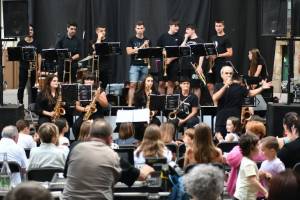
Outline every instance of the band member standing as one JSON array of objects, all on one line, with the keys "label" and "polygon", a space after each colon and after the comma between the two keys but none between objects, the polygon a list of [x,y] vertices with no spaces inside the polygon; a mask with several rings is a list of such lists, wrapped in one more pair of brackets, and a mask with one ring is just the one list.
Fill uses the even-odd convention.
[{"label": "band member standing", "polygon": [[101,88],[105,89],[110,80],[111,76],[111,61],[110,56],[101,56],[96,55],[95,44],[98,43],[108,42],[110,41],[106,34],[106,26],[102,25],[98,25],[96,28],[96,39],[92,41],[91,40],[89,54],[94,56],[94,59],[98,59],[98,66],[96,67],[99,67],[98,75],[99,79],[101,82]]},{"label": "band member standing", "polygon": [[185,127],[190,128],[194,127],[198,122],[199,124],[199,120],[197,116],[198,110],[198,105],[199,105],[197,96],[190,92],[190,79],[187,77],[182,77],[180,81],[180,90],[181,88],[180,96],[180,100],[178,110],[174,111],[177,115],[175,119],[171,119],[170,120],[170,116],[172,118],[173,117],[169,114],[169,120],[173,123],[179,127]]},{"label": "band member standing", "polygon": [[[80,101],[76,101],[76,105],[75,107],[76,111],[80,113],[80,116],[78,117],[73,125],[72,129],[76,140],[78,139],[80,128],[83,121],[86,120],[94,119],[99,118],[103,118],[104,116],[103,109],[108,107],[109,104],[107,99],[106,94],[101,88],[97,88],[97,89],[92,97],[92,101],[87,103],[88,104],[81,104],[81,102]],[[83,84],[95,86],[95,77],[92,73],[88,73],[83,76]],[[94,111],[91,110],[94,109]]]},{"label": "band member standing", "polygon": [[135,25],[135,29],[136,35],[130,39],[126,48],[127,54],[131,56],[131,60],[129,74],[129,80],[130,82],[128,94],[128,106],[132,106],[133,104],[134,95],[136,87],[138,82],[142,82],[148,73],[148,66],[147,68],[148,63],[145,62],[145,59],[137,58],[136,57],[136,53],[137,55],[139,49],[145,48],[151,46],[151,42],[148,38],[144,36],[145,29],[144,22],[142,21],[138,21]]},{"label": "band member standing", "polygon": [[248,59],[249,57],[250,64],[248,72],[248,76],[253,77],[258,77],[264,80],[265,79],[268,77],[268,72],[266,66],[265,61],[261,54],[260,53],[259,49],[251,49],[248,54]]},{"label": "band member standing", "polygon": [[49,75],[46,79],[44,88],[43,89],[38,95],[36,101],[36,112],[39,116],[38,124],[40,125],[44,123],[45,122],[51,122],[55,114],[54,109],[59,95],[59,91],[58,86],[59,86],[58,81],[58,77],[54,75]]},{"label": "band member standing", "polygon": [[220,75],[220,71],[222,67],[226,65],[226,60],[231,57],[232,57],[233,53],[232,45],[227,35],[225,34],[224,29],[225,28],[224,21],[220,20],[216,20],[215,23],[215,30],[217,34],[211,37],[211,41],[215,44],[217,49],[218,55],[210,56],[209,58],[214,64],[214,66],[209,66],[212,67],[213,78],[215,83],[219,83],[223,81]]},{"label": "band member standing", "polygon": [[[157,46],[161,47],[170,46],[179,46],[182,44],[183,38],[178,34],[179,28],[179,21],[174,19],[169,21],[169,28],[168,32],[160,36],[157,42]],[[175,83],[178,79],[179,63],[178,58],[167,58],[166,65],[167,63],[167,78],[166,76],[167,82],[167,94],[173,94],[175,86]],[[161,94],[165,94],[165,88],[166,84],[164,80],[163,74],[163,70],[160,71],[159,91]]]},{"label": "band member standing", "polygon": [[[77,30],[77,24],[74,22],[70,22],[67,26],[67,32],[64,36],[60,38],[56,44],[56,49],[68,49],[68,50],[71,54],[70,58],[71,62],[71,80],[72,82],[76,82],[76,77],[78,65],[78,61],[80,57],[81,43],[80,39],[76,36]],[[67,80],[63,80],[64,68],[64,61],[62,60],[63,61],[59,61],[58,74],[59,82],[63,82]]]},{"label": "band member standing", "polygon": [[[19,104],[23,104],[24,92],[28,78],[28,72],[30,70],[30,77],[31,95],[31,102],[35,104],[37,93],[37,88],[35,88],[36,76],[37,71],[39,68],[39,62],[36,60],[35,65],[36,70],[31,70],[29,69],[30,65],[29,61],[27,60],[21,60],[20,64],[19,73],[19,87],[17,95]],[[34,38],[34,30],[32,25],[30,23],[29,28],[29,34],[23,39],[18,42],[17,46],[20,47],[29,47],[36,48],[36,52],[34,53],[38,53],[40,52],[40,48],[38,43]],[[37,59],[38,59],[38,55],[36,55],[36,59]]]},{"label": "band member standing", "polygon": [[233,68],[230,66],[223,66],[221,70],[221,76],[224,82],[216,84],[215,88],[215,92],[213,95],[213,101],[217,107],[217,111],[215,127],[215,133],[221,133],[225,138],[226,132],[226,121],[229,117],[233,116],[239,119],[241,118],[241,109],[243,101],[246,96],[251,96],[251,97],[255,96],[263,91],[263,90],[268,89],[272,86],[271,82],[262,81],[262,86],[256,89],[250,90],[240,84],[240,82],[233,80]]},{"label": "band member standing", "polygon": [[[138,108],[147,108],[147,106],[150,110],[150,95],[153,94],[158,94],[158,93],[153,83],[154,79],[153,79],[152,75],[148,74],[141,84],[139,89],[136,92],[134,96],[135,107]],[[156,116],[155,118],[156,111],[149,111],[152,112],[150,122],[151,123],[158,125],[160,125],[160,122],[158,118]]]}]

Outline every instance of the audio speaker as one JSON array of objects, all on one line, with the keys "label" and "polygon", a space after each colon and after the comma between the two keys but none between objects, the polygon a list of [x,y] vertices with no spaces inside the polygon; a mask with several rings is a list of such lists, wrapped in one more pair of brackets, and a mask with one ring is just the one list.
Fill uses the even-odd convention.
[{"label": "audio speaker", "polygon": [[283,125],[282,120],[285,114],[289,112],[295,112],[299,114],[300,116],[300,104],[288,104],[290,105],[285,104],[273,103],[269,103],[267,106],[267,113],[266,117],[267,127],[267,131],[268,135],[271,135],[281,137],[283,136]]},{"label": "audio speaker", "polygon": [[5,104],[7,105],[0,106],[0,132],[1,132],[4,126],[11,125],[15,125],[17,120],[22,119],[24,119],[24,107],[23,105],[9,104]]},{"label": "audio speaker", "polygon": [[287,33],[287,0],[262,0],[261,3],[261,35],[266,36],[285,36]]},{"label": "audio speaker", "polygon": [[3,0],[3,10],[4,30],[4,36],[7,37],[13,37],[24,36],[28,34],[28,4],[27,0]]}]

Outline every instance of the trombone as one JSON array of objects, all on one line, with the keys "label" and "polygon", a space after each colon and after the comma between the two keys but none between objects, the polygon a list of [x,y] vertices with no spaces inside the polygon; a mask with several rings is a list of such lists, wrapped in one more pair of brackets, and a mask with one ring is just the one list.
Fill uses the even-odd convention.
[{"label": "trombone", "polygon": [[162,52],[163,56],[163,69],[164,71],[163,76],[166,77],[167,75],[167,52],[165,48],[163,50],[163,54]]},{"label": "trombone", "polygon": [[100,71],[99,67],[100,69],[99,63],[100,65],[100,56],[98,55],[93,55],[92,64],[92,73],[95,74],[96,79],[96,83],[98,83],[99,79],[99,69]]},{"label": "trombone", "polygon": [[63,77],[63,81],[67,80],[66,79],[67,74],[68,76],[68,81],[67,81],[70,85],[71,83],[71,72],[72,64],[71,53],[69,52],[68,51],[69,57],[64,59],[64,66]]},{"label": "trombone", "polygon": [[203,83],[205,86],[206,84],[206,80],[205,76],[203,72],[201,73],[200,74],[197,70],[198,64],[197,63],[193,64],[191,61],[191,64],[193,67],[195,71],[195,72],[199,78]]}]

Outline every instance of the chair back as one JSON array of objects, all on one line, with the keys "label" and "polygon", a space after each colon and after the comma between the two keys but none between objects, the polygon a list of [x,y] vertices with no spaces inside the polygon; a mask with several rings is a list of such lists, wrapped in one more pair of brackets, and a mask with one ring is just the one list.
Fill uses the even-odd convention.
[{"label": "chair back", "polygon": [[54,174],[58,172],[63,172],[64,170],[60,168],[52,168],[49,167],[45,168],[40,168],[32,169],[28,170],[27,175],[27,180],[29,180],[41,182],[46,182],[46,181],[50,182],[52,179]]},{"label": "chair back", "polygon": [[[8,161],[8,163],[11,173],[14,173],[21,172],[21,167],[17,162],[13,161]],[[0,170],[2,168],[3,162],[4,161],[0,161]]]},{"label": "chair back", "polygon": [[177,155],[177,148],[178,148],[176,144],[172,143],[168,143],[170,144],[165,144],[166,146],[172,153]]},{"label": "chair back", "polygon": [[184,156],[186,150],[186,146],[183,142],[183,144],[180,144],[178,148],[178,156],[179,158],[183,156]]},{"label": "chair back", "polygon": [[30,155],[30,153],[31,149],[29,148],[25,148],[24,150],[27,158],[29,159]]},{"label": "chair back", "polygon": [[231,151],[234,147],[238,145],[238,142],[222,142],[218,144],[217,147],[221,149],[223,153],[225,152],[227,153]]}]

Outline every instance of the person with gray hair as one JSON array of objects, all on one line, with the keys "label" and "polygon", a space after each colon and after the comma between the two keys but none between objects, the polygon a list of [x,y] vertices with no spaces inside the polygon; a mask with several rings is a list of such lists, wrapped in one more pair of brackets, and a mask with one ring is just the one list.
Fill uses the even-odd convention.
[{"label": "person with gray hair", "polygon": [[219,198],[223,191],[224,183],[224,174],[218,167],[208,164],[199,164],[190,170],[183,178],[184,185],[188,194],[192,196],[193,200],[216,200]]},{"label": "person with gray hair", "polygon": [[[4,154],[5,153],[7,153],[7,157],[8,161],[14,161],[18,163],[20,165],[22,174],[25,174],[27,165],[28,165],[26,155],[24,149],[18,145],[17,146],[18,138],[18,131],[16,127],[11,125],[4,127],[1,134],[2,138],[0,142],[0,159],[2,162]],[[19,173],[12,173],[12,185],[16,185],[21,182],[21,174]]]}]

